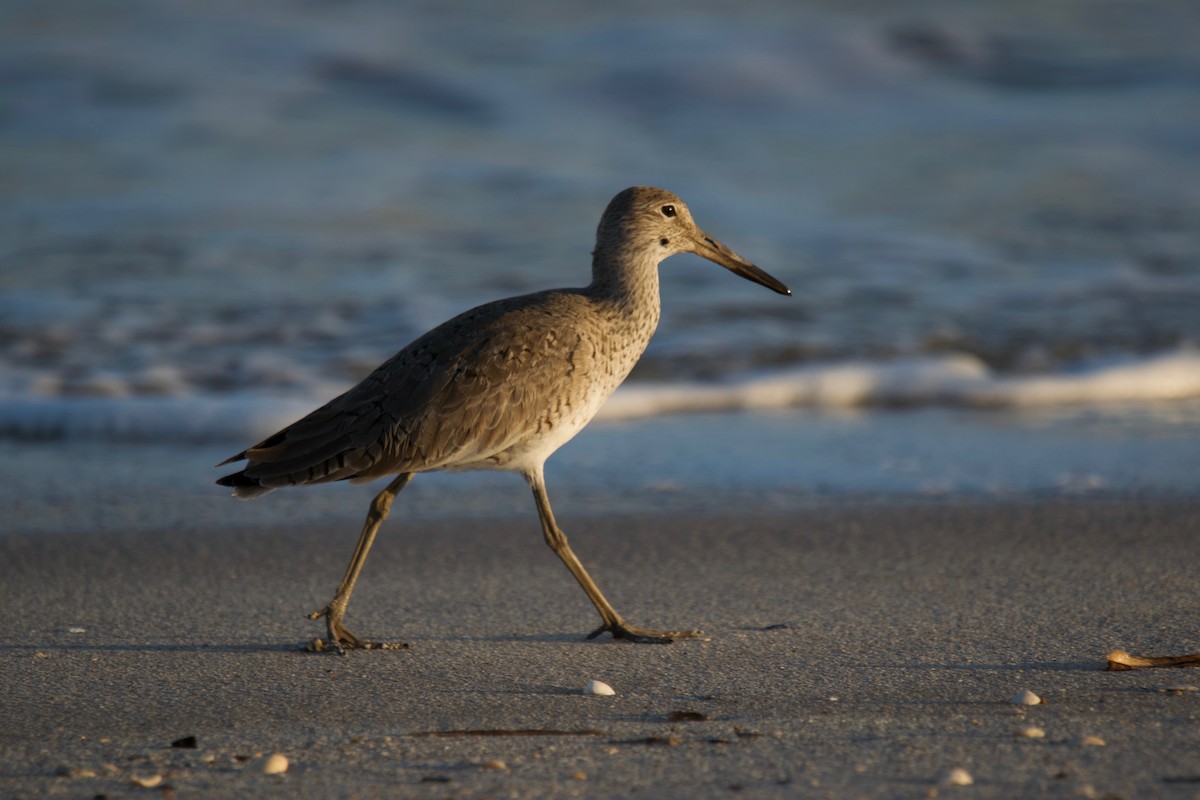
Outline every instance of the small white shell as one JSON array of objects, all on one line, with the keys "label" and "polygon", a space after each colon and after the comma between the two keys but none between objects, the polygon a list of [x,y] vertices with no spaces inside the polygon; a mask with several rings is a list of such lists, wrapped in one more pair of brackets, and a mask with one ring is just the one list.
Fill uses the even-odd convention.
[{"label": "small white shell", "polygon": [[1045,732],[1042,728],[1034,726],[1030,726],[1021,729],[1018,733],[1022,737],[1036,739],[1045,738]]},{"label": "small white shell", "polygon": [[1106,743],[1104,739],[1098,736],[1092,735],[1081,737],[1080,744],[1087,746],[1105,746]]},{"label": "small white shell", "polygon": [[262,772],[269,775],[282,774],[288,770],[289,766],[289,761],[283,754],[275,753],[265,759],[262,764]]},{"label": "small white shell", "polygon": [[611,686],[603,682],[595,680],[590,680],[587,684],[584,690],[585,694],[604,696],[611,696],[616,694]]},{"label": "small white shell", "polygon": [[158,786],[162,783],[163,777],[159,774],[150,774],[148,775],[137,775],[131,776],[131,781],[136,785],[143,788],[153,788]]},{"label": "small white shell", "polygon": [[973,778],[968,771],[960,767],[956,767],[945,773],[939,782],[941,786],[968,786],[973,784]]},{"label": "small white shell", "polygon": [[1019,692],[1012,697],[1009,702],[1013,704],[1022,705],[1037,705],[1043,702],[1041,698],[1030,690],[1026,689]]}]

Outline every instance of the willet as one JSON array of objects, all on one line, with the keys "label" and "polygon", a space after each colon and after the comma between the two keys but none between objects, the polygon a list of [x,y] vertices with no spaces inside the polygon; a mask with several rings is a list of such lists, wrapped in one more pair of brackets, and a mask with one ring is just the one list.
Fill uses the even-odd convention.
[{"label": "willet", "polygon": [[245,499],[279,488],[342,480],[359,482],[396,475],[373,500],[348,568],[330,603],[308,617],[326,620],[329,648],[370,648],[387,646],[358,639],[342,623],[353,588],[376,534],[393,501],[416,473],[432,471],[501,470],[521,473],[532,490],[546,543],[561,559],[599,612],[603,623],[588,639],[609,631],[615,638],[659,643],[700,635],[700,631],[657,631],[632,626],[611,606],[575,555],[553,515],[543,476],[544,461],[586,425],[633,368],[653,335],[660,317],[658,264],[682,251],[696,254],[779,293],[790,294],[789,288],[700,230],[682,200],[666,190],[634,186],[619,193],[608,206],[598,226],[590,284],[585,288],[551,290],[495,301],[467,311],[418,338],[345,393],[295,423],[217,466],[247,459],[246,469],[217,480]]}]

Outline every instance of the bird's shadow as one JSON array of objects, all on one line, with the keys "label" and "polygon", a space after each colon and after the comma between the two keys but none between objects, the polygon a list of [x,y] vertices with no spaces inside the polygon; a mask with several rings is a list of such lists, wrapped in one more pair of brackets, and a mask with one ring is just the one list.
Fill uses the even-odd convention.
[{"label": "bird's shadow", "polygon": [[293,642],[281,643],[231,643],[209,642],[178,643],[69,643],[55,642],[39,644],[10,644],[0,645],[0,653],[7,652],[13,653],[26,652],[34,653],[45,652],[80,653],[95,652],[119,653],[123,652],[136,653],[278,653],[303,652],[306,644]]},{"label": "bird's shadow", "polygon": [[1078,672],[1105,671],[1104,661],[1094,661],[1035,661],[1004,663],[977,663],[973,662],[953,663],[879,663],[851,665],[860,668],[938,671],[958,671],[981,672],[1004,671],[1049,671]]},{"label": "bird's shadow", "polygon": [[[58,642],[0,644],[0,653],[181,653],[328,655],[309,650],[309,641],[292,641],[278,642],[220,642],[216,641],[156,643],[152,642],[122,643]],[[1091,672],[1106,671],[1104,660],[1083,660],[1079,661],[1035,661],[1004,663],[846,663],[846,667],[853,669],[882,669],[908,671],[946,671],[991,672],[1000,671]],[[636,643],[612,638],[606,635],[592,639],[578,633],[556,634],[522,634],[466,635],[406,639],[405,645],[378,649],[405,652],[426,642],[465,642],[504,644],[519,643],[523,644],[634,647]]]},{"label": "bird's shadow", "polygon": [[[324,654],[309,649],[312,639],[275,642],[227,642],[213,641],[191,642],[144,642],[128,643],[106,642],[70,642],[16,643],[0,644],[0,653],[76,652],[121,653],[226,653],[235,654],[276,653],[318,655]],[[559,645],[568,644],[624,646],[632,643],[605,637],[589,640],[583,633],[565,633],[561,634],[523,634],[461,635],[409,638],[391,647],[370,648],[374,650],[401,652],[427,642],[458,642],[548,644]]]}]

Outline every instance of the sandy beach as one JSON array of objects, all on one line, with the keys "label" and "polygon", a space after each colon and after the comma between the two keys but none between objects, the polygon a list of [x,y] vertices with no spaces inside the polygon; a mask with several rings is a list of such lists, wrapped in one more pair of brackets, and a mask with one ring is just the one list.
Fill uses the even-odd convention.
[{"label": "sandy beach", "polygon": [[[593,609],[545,545],[532,518],[406,523],[401,514],[384,529],[349,610],[348,623],[361,635],[408,642],[404,650],[314,655],[299,650],[321,628],[302,616],[327,601],[353,544],[354,529],[278,528],[0,536],[0,578],[5,589],[0,795],[7,798],[164,796],[315,797],[1054,797],[1191,798],[1200,796],[1200,692],[1177,688],[1200,683],[1196,670],[1104,671],[1104,655],[1115,647],[1150,656],[1200,651],[1195,553],[1200,501],[1179,498],[845,507],[769,516],[562,517],[573,545],[618,609],[637,625],[703,628],[712,640],[652,646],[582,638],[596,623]],[[262,758],[276,752],[290,760],[286,774],[264,775]],[[587,696],[581,691],[592,678],[612,685],[614,697]],[[1045,703],[1015,706],[1009,698],[1028,688]],[[971,786],[945,785],[955,767],[971,775]]]},{"label": "sandy beach", "polygon": [[[42,2],[0,3],[0,590],[0,800],[51,798],[1043,798],[1200,799],[1200,690],[1200,669],[1104,671],[1110,650],[1162,657],[1200,652],[1200,48],[1200,4],[1173,0],[647,3],[154,2]],[[543,540],[528,488],[513,474],[421,475],[396,504],[359,581],[346,621],[352,632],[409,646],[343,656],[302,652],[324,629],[304,616],[331,600],[376,485],[326,485],[238,504],[216,485],[215,465],[345,391],[422,333],[483,301],[588,282],[597,223],[609,198],[632,185],[662,186],[684,197],[702,227],[794,290],[788,301],[682,252],[662,265],[662,323],[629,381],[547,468],[549,492],[574,549],[615,607],[635,626],[704,630],[710,639],[655,646],[585,639],[599,616]],[[612,686],[612,697],[583,694],[592,679]],[[286,772],[265,774],[273,753],[288,759]],[[1045,703],[1010,703],[1026,689]]]}]

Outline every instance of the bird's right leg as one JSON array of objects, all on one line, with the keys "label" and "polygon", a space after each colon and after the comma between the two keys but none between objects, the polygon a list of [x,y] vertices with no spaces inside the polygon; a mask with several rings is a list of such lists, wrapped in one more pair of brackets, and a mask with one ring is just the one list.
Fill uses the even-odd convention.
[{"label": "bird's right leg", "polygon": [[402,473],[374,498],[366,518],[352,558],[332,600],[322,609],[307,615],[311,619],[326,618],[328,642],[316,638],[308,647],[309,651],[319,652],[332,648],[344,654],[345,649],[386,649],[399,648],[403,645],[367,641],[360,639],[345,628],[342,622],[353,589],[379,527],[388,516],[391,505],[396,496],[412,479],[414,473]]},{"label": "bird's right leg", "polygon": [[546,542],[573,575],[601,616],[604,623],[586,638],[593,639],[605,632],[610,633],[614,638],[643,643],[669,643],[678,638],[699,638],[704,635],[698,630],[661,631],[637,627],[626,622],[607,600],[569,546],[567,538],[553,517],[541,470],[525,476],[533,492]]}]

